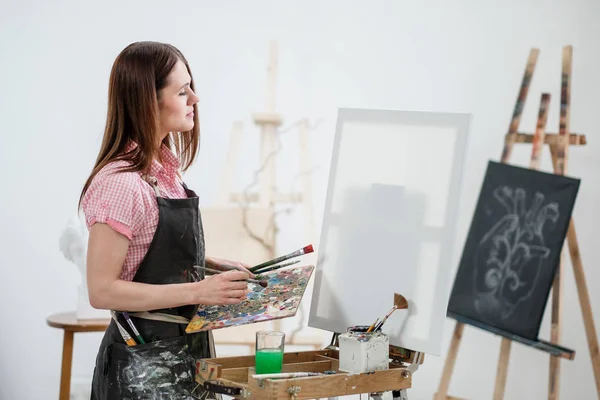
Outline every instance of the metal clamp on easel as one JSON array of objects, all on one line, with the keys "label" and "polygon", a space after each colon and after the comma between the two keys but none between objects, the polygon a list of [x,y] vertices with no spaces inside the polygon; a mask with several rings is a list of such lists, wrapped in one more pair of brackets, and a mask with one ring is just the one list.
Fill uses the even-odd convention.
[{"label": "metal clamp on easel", "polygon": [[[403,377],[407,379],[412,377],[413,374],[418,370],[419,366],[423,363],[424,357],[424,353],[420,352],[412,352],[405,349],[400,349],[405,353],[407,352],[412,355],[413,361],[409,363],[403,373]],[[406,389],[395,390],[391,390],[392,400],[408,400],[408,390]],[[371,393],[370,396],[373,400],[386,400],[385,393]],[[392,346],[391,345],[391,349],[399,349]]]},{"label": "metal clamp on easel", "polygon": [[[416,372],[420,365],[423,361],[424,357],[424,353],[420,352],[415,352],[415,361],[413,362],[406,368],[405,373],[409,374],[410,378],[415,371]],[[408,395],[406,389],[401,389],[403,390],[393,392],[393,399],[396,400],[396,399],[403,400],[408,400]]]}]

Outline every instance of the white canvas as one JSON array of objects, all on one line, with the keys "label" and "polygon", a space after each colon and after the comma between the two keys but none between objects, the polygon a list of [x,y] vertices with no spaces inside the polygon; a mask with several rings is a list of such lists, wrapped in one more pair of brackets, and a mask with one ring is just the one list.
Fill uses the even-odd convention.
[{"label": "white canvas", "polygon": [[392,308],[394,293],[400,293],[409,300],[409,310],[396,310],[384,325],[383,332],[390,336],[390,344],[439,356],[450,286],[458,205],[470,120],[470,114],[354,109],[339,109],[321,236],[318,252],[309,326],[334,332],[345,332],[348,326],[369,325],[378,317],[382,317]]}]

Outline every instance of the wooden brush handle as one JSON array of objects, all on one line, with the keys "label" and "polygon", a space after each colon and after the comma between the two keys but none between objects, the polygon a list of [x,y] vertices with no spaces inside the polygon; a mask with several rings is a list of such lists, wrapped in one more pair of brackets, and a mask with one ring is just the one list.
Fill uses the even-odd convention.
[{"label": "wooden brush handle", "polygon": [[[253,283],[259,285],[264,288],[268,286],[268,285],[267,281],[263,280],[259,280],[253,279],[250,278],[245,280],[246,282]],[[224,271],[220,271],[205,267],[198,267],[208,272],[209,272],[216,275],[221,273]],[[239,271],[241,270],[231,267],[233,271],[234,270]]]}]

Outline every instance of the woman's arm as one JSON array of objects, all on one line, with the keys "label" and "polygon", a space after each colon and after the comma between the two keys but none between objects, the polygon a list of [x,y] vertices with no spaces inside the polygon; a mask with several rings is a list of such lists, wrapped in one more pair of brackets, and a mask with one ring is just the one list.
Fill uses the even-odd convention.
[{"label": "woman's arm", "polygon": [[250,274],[240,271],[230,271],[214,276],[210,276],[199,282],[190,283],[157,285],[125,281],[120,279],[122,268],[129,245],[129,239],[114,230],[107,224],[95,223],[90,230],[87,259],[87,281],[90,303],[94,308],[101,309],[136,311],[145,311],[194,304],[237,304],[246,298],[247,283],[243,281],[248,278]]}]

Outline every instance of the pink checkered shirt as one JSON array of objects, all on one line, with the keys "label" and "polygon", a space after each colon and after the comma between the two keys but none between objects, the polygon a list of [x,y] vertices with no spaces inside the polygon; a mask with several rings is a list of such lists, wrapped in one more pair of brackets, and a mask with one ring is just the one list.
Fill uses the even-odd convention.
[{"label": "pink checkered shirt", "polygon": [[[149,248],[158,224],[158,208],[155,191],[142,177],[140,172],[118,172],[118,168],[126,165],[126,161],[115,161],[107,165],[99,171],[92,181],[82,201],[82,208],[88,229],[95,223],[106,223],[115,230],[129,239],[130,243],[121,274],[121,279],[131,281]],[[177,175],[180,165],[179,161],[172,151],[163,145],[161,151],[162,165],[154,159],[150,168],[149,175],[156,178],[161,197],[170,198],[187,198],[186,193]]]}]

